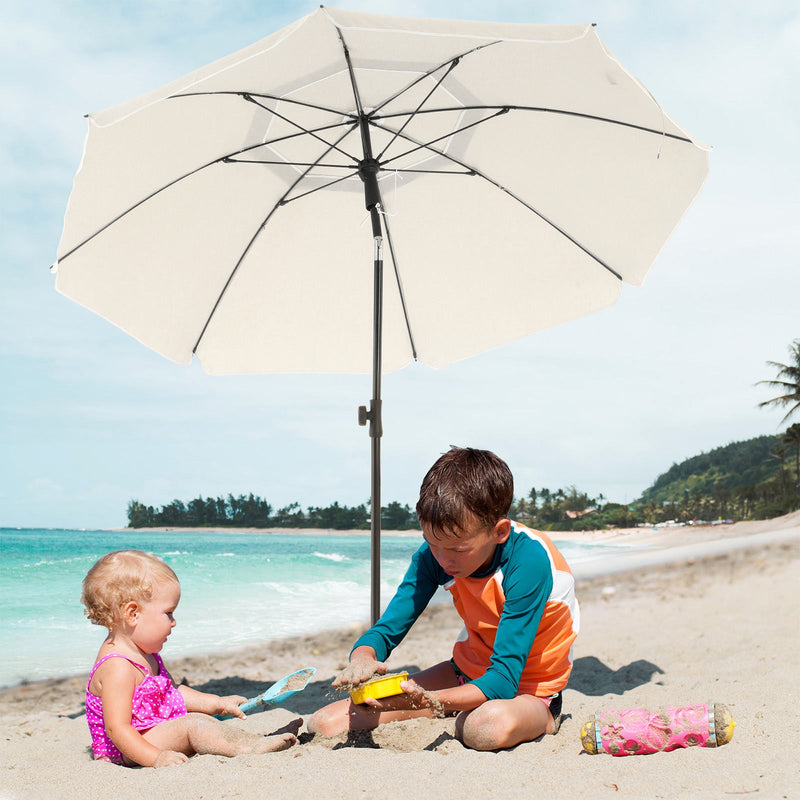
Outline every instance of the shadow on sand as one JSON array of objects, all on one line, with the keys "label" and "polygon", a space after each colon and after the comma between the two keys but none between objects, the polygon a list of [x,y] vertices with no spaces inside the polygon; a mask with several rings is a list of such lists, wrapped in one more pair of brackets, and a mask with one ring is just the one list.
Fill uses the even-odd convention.
[{"label": "shadow on sand", "polygon": [[641,659],[632,662],[614,671],[593,655],[575,659],[568,687],[588,696],[599,696],[607,694],[619,694],[650,682],[654,675],[664,675],[663,670],[651,662]]}]

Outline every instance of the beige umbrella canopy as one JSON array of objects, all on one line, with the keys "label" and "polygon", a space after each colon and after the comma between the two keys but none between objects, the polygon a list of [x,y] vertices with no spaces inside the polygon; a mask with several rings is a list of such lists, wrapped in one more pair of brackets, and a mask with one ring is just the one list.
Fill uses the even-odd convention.
[{"label": "beige umbrella canopy", "polygon": [[[67,208],[57,262],[56,288],[176,363],[189,363],[194,354],[208,373],[319,372],[373,373],[373,398],[361,421],[370,421],[373,451],[372,508],[380,509],[380,375],[418,360],[436,368],[613,304],[624,281],[638,286],[703,183],[708,167],[707,149],[693,140],[607,50],[592,26],[551,26],[400,18],[322,7],[290,26],[142,97],[89,116],[85,151]],[[378,608],[379,514],[373,513],[373,618]]]}]

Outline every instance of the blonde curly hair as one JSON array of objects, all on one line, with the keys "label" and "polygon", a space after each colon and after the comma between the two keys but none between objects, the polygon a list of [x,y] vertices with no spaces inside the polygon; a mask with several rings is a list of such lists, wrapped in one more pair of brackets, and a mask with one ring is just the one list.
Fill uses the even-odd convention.
[{"label": "blonde curly hair", "polygon": [[146,602],[152,599],[154,587],[157,583],[170,582],[179,583],[176,573],[158,556],[137,550],[122,550],[109,553],[100,558],[88,572],[82,583],[81,601],[85,607],[85,614],[91,622],[109,629],[119,621],[122,608],[129,602]]}]

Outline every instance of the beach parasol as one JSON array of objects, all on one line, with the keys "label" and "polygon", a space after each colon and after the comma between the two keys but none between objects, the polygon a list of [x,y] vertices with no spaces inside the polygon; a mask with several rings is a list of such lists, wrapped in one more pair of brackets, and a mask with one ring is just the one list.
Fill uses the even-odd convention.
[{"label": "beach parasol", "polygon": [[372,372],[372,399],[358,411],[371,436],[372,618],[379,616],[381,374],[420,360],[435,368],[608,306],[617,298],[622,281],[640,285],[657,254],[702,185],[708,166],[707,149],[692,140],[608,51],[592,26],[551,26],[404,18],[322,8],[257,43],[132,101],[89,116],[84,155],[70,196],[58,251],[56,288],[174,362],[189,363],[195,355],[207,373]]}]

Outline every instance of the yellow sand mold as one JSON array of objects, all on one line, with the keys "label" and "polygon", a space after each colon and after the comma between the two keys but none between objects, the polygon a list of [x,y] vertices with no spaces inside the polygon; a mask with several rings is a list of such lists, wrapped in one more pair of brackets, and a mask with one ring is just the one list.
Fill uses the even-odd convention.
[{"label": "yellow sand mold", "polygon": [[354,703],[359,704],[370,698],[378,699],[402,693],[401,682],[408,679],[408,673],[404,672],[378,677],[349,691]]}]

